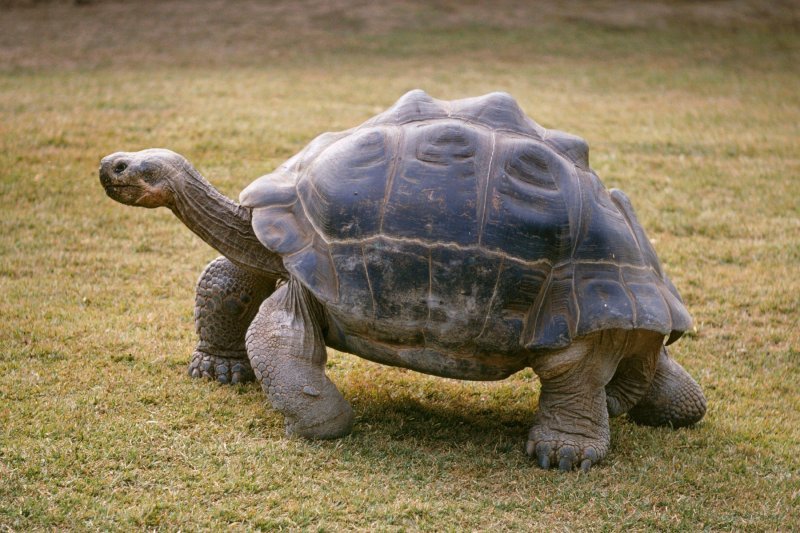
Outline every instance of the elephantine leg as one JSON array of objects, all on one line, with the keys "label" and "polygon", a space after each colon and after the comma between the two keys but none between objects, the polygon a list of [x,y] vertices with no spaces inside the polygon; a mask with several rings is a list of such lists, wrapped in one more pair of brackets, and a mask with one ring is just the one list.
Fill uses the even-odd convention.
[{"label": "elephantine leg", "polygon": [[256,376],[274,408],[285,416],[287,434],[319,439],[338,438],[351,433],[354,411],[325,373],[327,354],[323,335],[324,315],[321,306],[309,292],[297,282],[292,280],[265,300],[247,332],[246,341],[248,355]]},{"label": "elephantine leg", "polygon": [[535,458],[543,469],[557,465],[561,471],[568,471],[578,467],[586,471],[606,455],[610,444],[610,433],[606,403],[605,387],[614,374],[619,358],[616,354],[614,332],[602,332],[577,340],[565,349],[544,353],[535,357],[532,366],[542,382],[538,409],[526,446],[526,453]]},{"label": "elephantine leg", "polygon": [[630,418],[636,422],[644,425],[681,427],[691,425],[699,421],[704,416],[706,409],[706,400],[701,388],[697,383],[679,364],[669,357],[665,346],[660,353],[656,370],[651,386],[644,396],[628,413]]},{"label": "elephantine leg", "polygon": [[558,465],[560,470],[569,470],[578,467],[585,471],[604,458],[610,446],[609,414],[615,415],[625,411],[647,392],[655,372],[657,356],[662,345],[663,336],[653,332],[635,330],[630,331],[610,330],[592,334],[577,340],[565,349],[536,354],[531,365],[542,381],[539,405],[526,447],[527,453],[536,458],[542,468]]},{"label": "elephantine leg", "polygon": [[222,383],[232,383],[252,381],[254,377],[245,349],[245,334],[262,301],[274,291],[276,280],[260,277],[237,266],[223,256],[211,261],[200,277],[197,286],[194,317],[199,341],[191,359],[188,370],[190,376],[215,379]]}]

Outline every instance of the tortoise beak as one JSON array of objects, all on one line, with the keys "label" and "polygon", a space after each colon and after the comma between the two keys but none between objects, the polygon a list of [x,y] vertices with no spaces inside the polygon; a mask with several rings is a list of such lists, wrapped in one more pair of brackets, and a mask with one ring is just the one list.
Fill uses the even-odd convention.
[{"label": "tortoise beak", "polygon": [[129,205],[136,205],[138,200],[142,195],[142,189],[140,185],[130,179],[132,178],[124,173],[132,161],[130,154],[122,152],[117,152],[102,159],[98,170],[100,182],[108,196],[118,202]]},{"label": "tortoise beak", "polygon": [[113,182],[112,178],[109,171],[109,166],[102,162],[99,168],[99,178],[102,186],[107,190],[112,186]]}]

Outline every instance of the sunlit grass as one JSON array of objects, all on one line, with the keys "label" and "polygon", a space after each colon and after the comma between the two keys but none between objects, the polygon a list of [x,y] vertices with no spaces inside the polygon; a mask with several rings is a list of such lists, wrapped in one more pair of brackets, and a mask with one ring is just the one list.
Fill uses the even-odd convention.
[{"label": "sunlit grass", "polygon": [[[610,17],[587,12],[560,17],[551,7],[540,20],[524,9],[518,17],[469,4],[460,15],[457,3],[344,9],[336,17],[308,3],[302,13],[275,7],[292,27],[260,25],[256,8],[247,21],[228,14],[217,19],[193,3],[174,2],[147,25],[146,9],[124,4],[56,5],[8,9],[0,17],[0,288],[0,529],[191,529],[251,528],[378,529],[669,529],[788,530],[800,528],[800,327],[800,156],[799,37],[788,19],[655,20],[646,10]],[[124,208],[106,198],[95,176],[99,158],[113,151],[162,146],[184,153],[221,190],[233,198],[248,183],[295,153],[319,132],[353,127],[416,86],[443,100],[505,89],[540,123],[584,136],[590,142],[592,166],[609,186],[624,188],[695,319],[696,327],[671,352],[703,384],[710,410],[698,427],[676,431],[635,426],[624,419],[613,420],[611,455],[587,477],[540,471],[521,450],[539,392],[530,370],[498,383],[456,382],[378,366],[344,354],[332,354],[329,373],[355,407],[355,433],[335,443],[285,439],[281,421],[255,384],[229,387],[189,379],[184,371],[195,342],[192,319],[193,287],[201,268],[216,255],[167,212]],[[107,20],[133,20],[106,36]]]}]

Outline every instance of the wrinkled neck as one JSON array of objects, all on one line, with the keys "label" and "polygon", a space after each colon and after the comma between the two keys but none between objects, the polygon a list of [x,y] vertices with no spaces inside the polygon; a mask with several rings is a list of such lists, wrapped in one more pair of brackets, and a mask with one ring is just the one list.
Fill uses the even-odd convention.
[{"label": "wrinkled neck", "polygon": [[170,207],[177,217],[199,237],[234,263],[249,270],[273,277],[284,278],[288,277],[280,256],[266,249],[258,240],[252,228],[250,211],[240,206],[219,192],[193,168],[186,168],[181,180],[173,180],[174,202]]}]

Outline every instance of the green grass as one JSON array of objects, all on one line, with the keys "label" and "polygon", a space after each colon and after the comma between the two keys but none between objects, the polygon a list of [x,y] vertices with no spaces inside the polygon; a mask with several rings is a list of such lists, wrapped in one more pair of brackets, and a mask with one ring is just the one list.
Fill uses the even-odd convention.
[{"label": "green grass", "polygon": [[[800,126],[800,38],[797,7],[790,3],[607,3],[528,6],[510,1],[492,9],[476,2],[368,3],[233,4],[233,8],[210,2],[39,4],[0,8],[0,530],[63,529],[165,529],[560,530],[800,530]],[[353,127],[416,86],[444,100],[506,89],[542,125],[580,134],[590,142],[592,165],[607,185],[624,188],[695,319],[696,329],[676,344],[672,354],[702,383],[710,411],[696,428],[677,430],[638,427],[623,418],[612,421],[612,452],[589,476],[540,471],[521,450],[538,396],[538,382],[529,370],[497,383],[457,382],[375,365],[349,355],[332,353],[329,373],[358,413],[354,434],[335,443],[285,439],[282,424],[255,384],[227,387],[187,378],[186,365],[195,342],[192,318],[193,286],[204,264],[216,255],[167,212],[125,208],[105,197],[96,177],[97,161],[109,152],[163,146],[181,152],[230,197],[293,154],[320,132]]]}]

